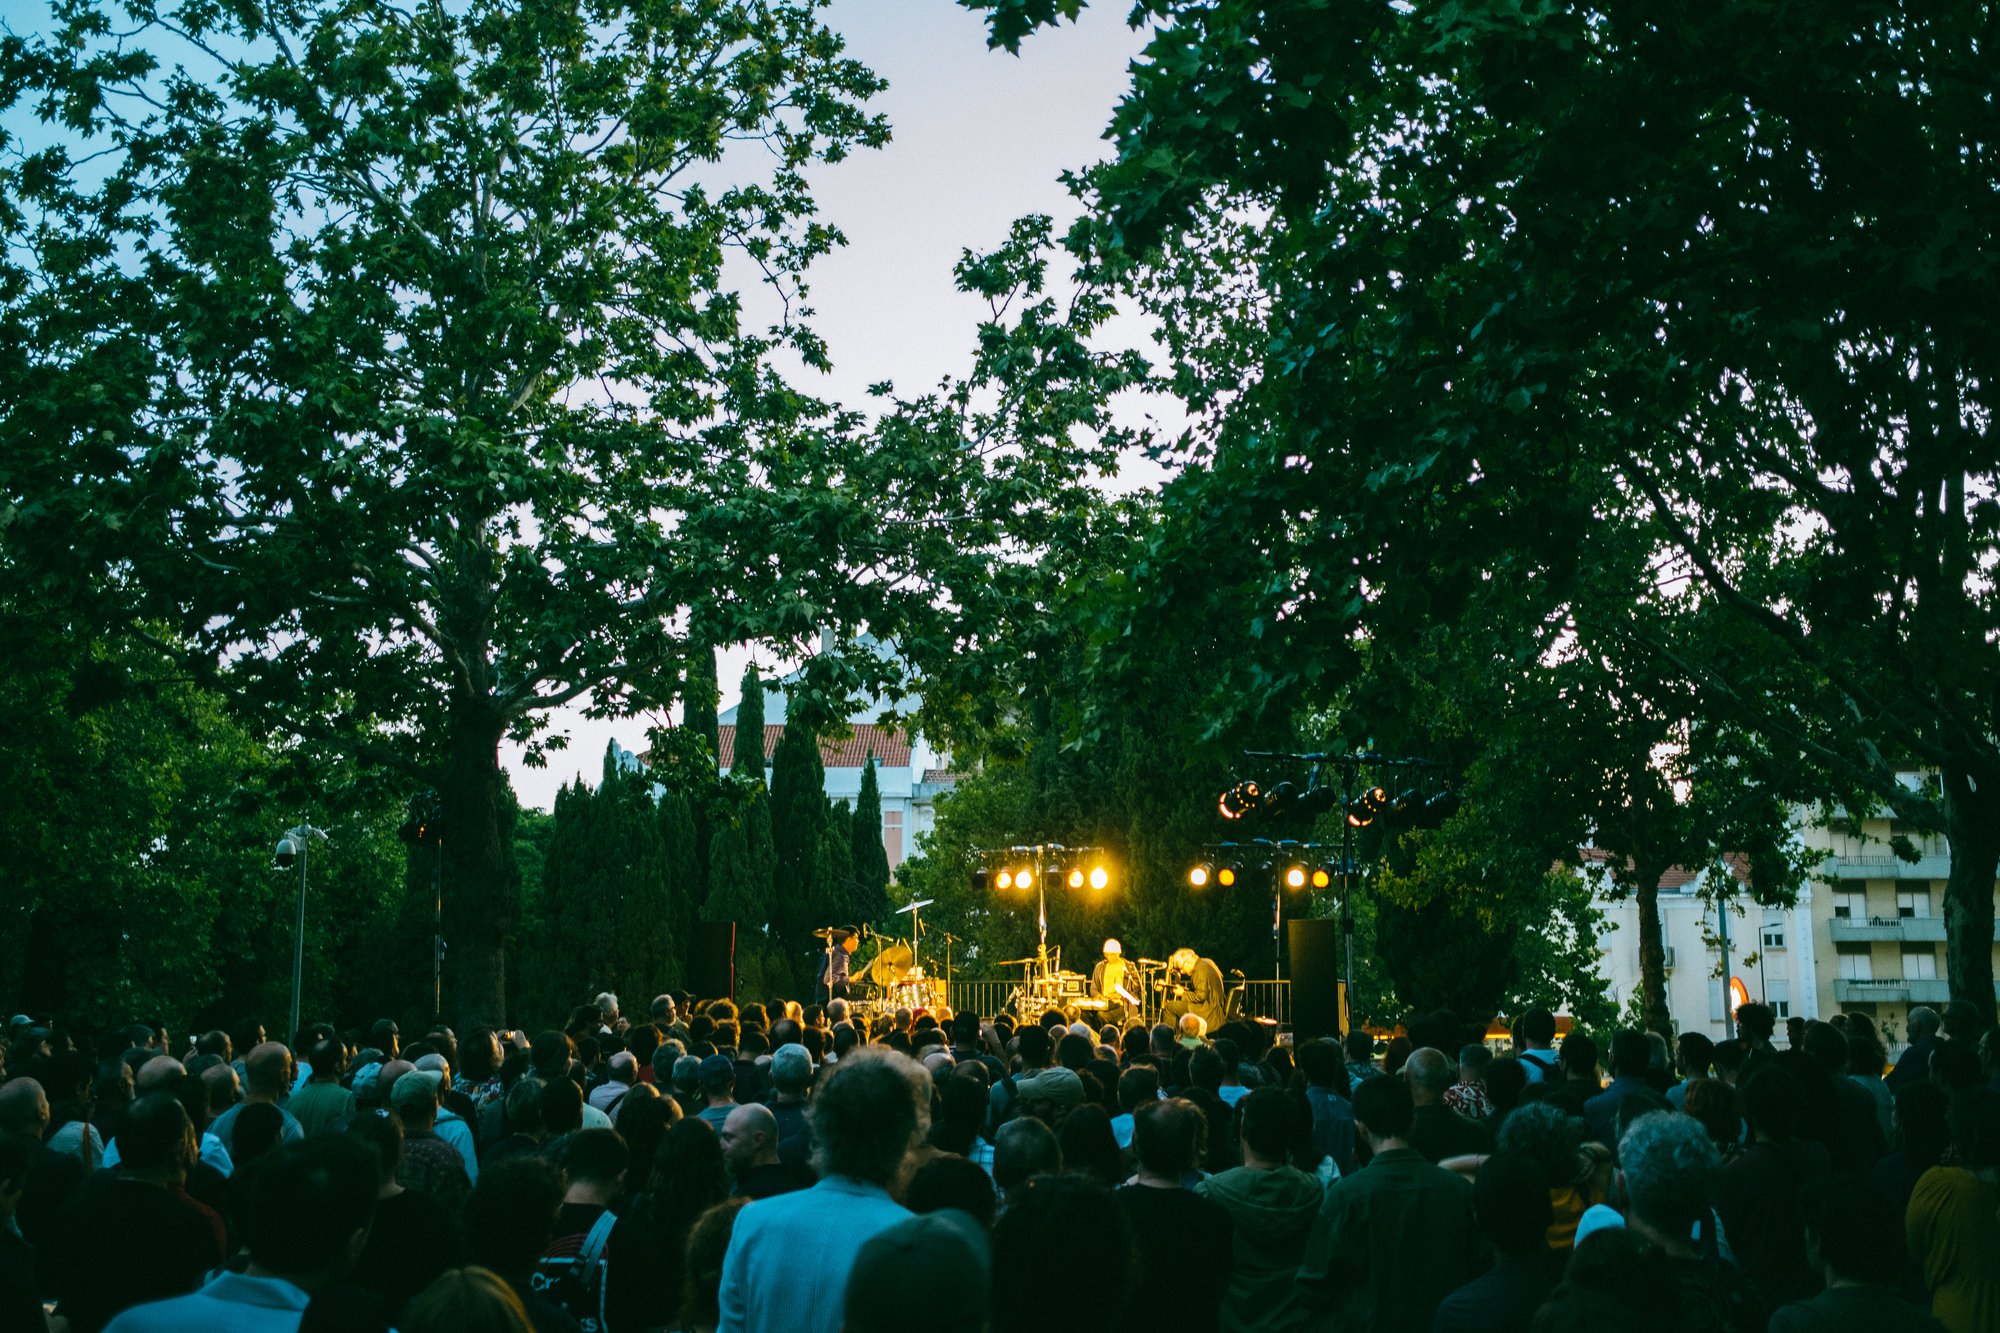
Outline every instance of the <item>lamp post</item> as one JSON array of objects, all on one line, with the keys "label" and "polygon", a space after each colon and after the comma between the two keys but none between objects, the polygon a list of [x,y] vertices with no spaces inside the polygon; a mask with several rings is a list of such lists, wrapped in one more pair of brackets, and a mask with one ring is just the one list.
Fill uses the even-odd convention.
[{"label": "lamp post", "polygon": [[276,846],[274,860],[282,869],[297,863],[298,877],[290,1018],[286,1036],[294,1040],[300,1024],[303,962],[303,951],[309,848],[312,840],[326,841],[327,831],[303,823],[286,831]]}]

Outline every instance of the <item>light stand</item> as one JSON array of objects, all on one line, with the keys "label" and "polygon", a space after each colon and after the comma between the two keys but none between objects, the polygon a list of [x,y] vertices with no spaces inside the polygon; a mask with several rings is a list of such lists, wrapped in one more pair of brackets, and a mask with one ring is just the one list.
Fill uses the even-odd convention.
[{"label": "light stand", "polygon": [[296,862],[298,874],[292,985],[288,1034],[295,1034],[299,1031],[301,1011],[303,956],[309,849],[312,840],[326,841],[328,834],[303,821],[298,827],[287,830],[277,845],[274,858],[281,868]]}]

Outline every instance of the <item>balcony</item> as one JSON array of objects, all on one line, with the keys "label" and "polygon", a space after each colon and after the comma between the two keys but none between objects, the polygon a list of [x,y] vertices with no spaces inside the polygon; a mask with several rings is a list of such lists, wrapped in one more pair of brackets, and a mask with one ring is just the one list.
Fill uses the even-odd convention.
[{"label": "balcony", "polygon": [[[1929,979],[1890,978],[1869,980],[1836,979],[1834,983],[1834,997],[1837,1002],[1900,1003],[1943,1005],[1950,1000],[1949,983],[1945,978]],[[2000,982],[1996,982],[1996,996],[2000,996]]]},{"label": "balcony", "polygon": [[[1944,919],[1939,916],[1927,917],[1871,917],[1865,920],[1831,918],[1828,923],[1830,939],[1835,943],[1882,941],[1920,943],[1941,943],[1947,939]],[[2000,942],[2000,920],[1996,920],[1994,935],[1996,942]]]},{"label": "balcony", "polygon": [[1949,857],[1944,855],[1923,856],[1915,862],[1906,862],[1893,856],[1847,857],[1830,857],[1819,868],[1819,877],[1830,882],[1862,880],[1945,880],[1949,874]]}]

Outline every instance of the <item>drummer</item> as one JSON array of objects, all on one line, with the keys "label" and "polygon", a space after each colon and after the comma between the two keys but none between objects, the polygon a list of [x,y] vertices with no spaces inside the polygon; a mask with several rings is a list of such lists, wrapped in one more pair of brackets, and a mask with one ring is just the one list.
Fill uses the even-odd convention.
[{"label": "drummer", "polygon": [[849,998],[849,961],[859,946],[859,933],[842,928],[835,928],[831,933],[829,948],[822,953],[820,965],[815,980],[816,991],[825,995],[827,1001]]},{"label": "drummer", "polygon": [[1103,943],[1103,956],[1093,969],[1089,993],[1104,1002],[1103,1022],[1122,1027],[1140,1006],[1128,980],[1128,966],[1123,958],[1121,942],[1112,937]]}]

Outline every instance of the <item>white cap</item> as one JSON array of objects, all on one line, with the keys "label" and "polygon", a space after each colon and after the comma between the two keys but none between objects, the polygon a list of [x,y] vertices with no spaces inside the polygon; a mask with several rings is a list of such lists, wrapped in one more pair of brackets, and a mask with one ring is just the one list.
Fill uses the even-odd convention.
[{"label": "white cap", "polygon": [[1105,940],[1102,953],[1106,956],[1120,956],[1122,952],[1122,947],[1119,941],[1114,938]]}]

